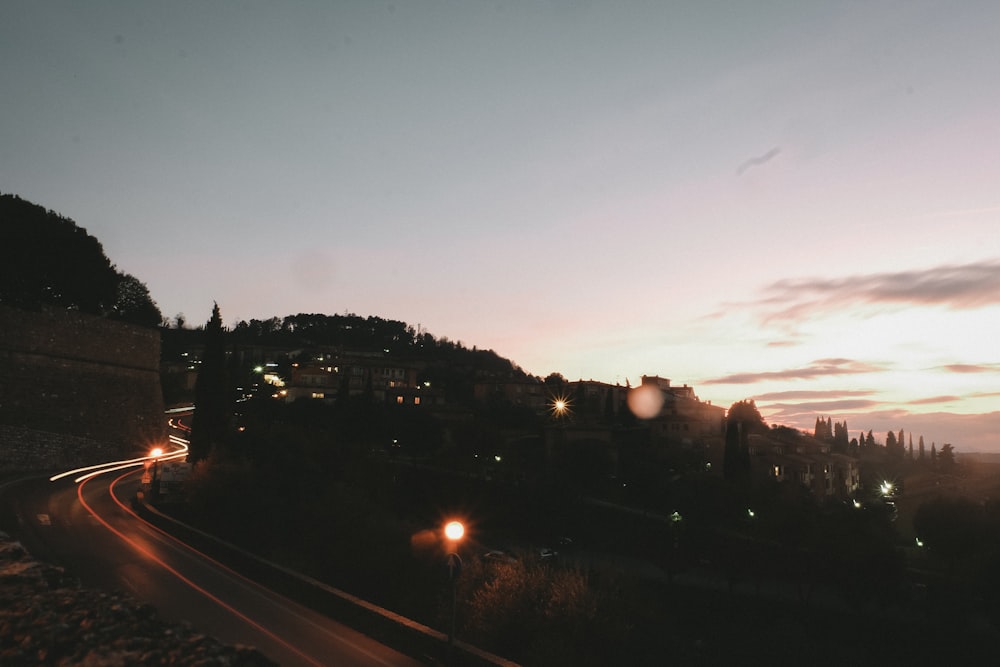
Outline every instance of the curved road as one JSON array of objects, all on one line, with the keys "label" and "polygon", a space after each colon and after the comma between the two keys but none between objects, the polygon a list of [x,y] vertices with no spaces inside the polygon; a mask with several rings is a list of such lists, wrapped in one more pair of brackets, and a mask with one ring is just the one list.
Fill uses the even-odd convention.
[{"label": "curved road", "polygon": [[283,666],[414,666],[424,664],[245,578],[136,516],[127,502],[137,488],[139,474],[114,472],[91,478],[77,485],[67,480],[55,483],[35,479],[8,484],[7,489],[20,520],[22,541],[37,558],[65,566],[88,587],[123,590],[139,600],[153,604],[166,621],[190,623],[193,627],[226,643],[254,646]]}]

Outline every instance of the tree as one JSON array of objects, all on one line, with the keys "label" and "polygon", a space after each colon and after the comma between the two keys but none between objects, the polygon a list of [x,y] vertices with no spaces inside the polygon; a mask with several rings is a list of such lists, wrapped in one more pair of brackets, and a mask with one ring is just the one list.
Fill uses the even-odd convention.
[{"label": "tree", "polygon": [[151,297],[147,286],[135,277],[129,274],[124,274],[118,284],[116,291],[116,298],[109,315],[111,318],[143,326],[152,327],[159,326],[163,319],[161,312]]},{"label": "tree", "polygon": [[[918,460],[922,462],[925,460],[925,446],[922,434],[920,437],[919,435],[918,456]],[[912,441],[912,433],[911,435],[911,443]]]},{"label": "tree", "polygon": [[215,449],[223,445],[227,434],[231,411],[226,376],[224,334],[219,306],[215,303],[213,309],[212,315],[205,328],[205,346],[195,386],[195,412],[193,417],[189,455],[189,460],[195,462],[205,459]]},{"label": "tree", "polygon": [[0,195],[0,245],[4,250],[4,261],[0,263],[0,302],[16,307],[35,310],[44,305],[53,305],[102,316],[109,310],[116,299],[116,290],[120,277],[105,254],[101,243],[73,221],[13,195]]},{"label": "tree", "polygon": [[561,390],[566,383],[565,377],[561,374],[557,372],[553,372],[546,376],[543,382],[546,386],[550,387],[555,390]]},{"label": "tree", "polygon": [[55,306],[150,327],[160,327],[163,318],[145,285],[134,276],[119,272],[105,254],[101,243],[72,220],[12,195],[0,195],[0,246],[5,250],[4,261],[0,263],[0,303],[36,311],[43,306]]},{"label": "tree", "polygon": [[724,455],[724,476],[728,481],[735,482],[748,479],[750,470],[750,460],[748,442],[750,433],[755,431],[766,430],[766,425],[753,400],[749,399],[734,403],[727,412]]},{"label": "tree", "polygon": [[953,469],[955,465],[954,449],[952,445],[947,443],[942,446],[941,450],[938,454],[938,465],[942,471],[949,471]]},{"label": "tree", "polygon": [[838,423],[834,424],[834,443],[836,451],[846,452],[849,444],[849,438],[846,420],[842,424]]}]

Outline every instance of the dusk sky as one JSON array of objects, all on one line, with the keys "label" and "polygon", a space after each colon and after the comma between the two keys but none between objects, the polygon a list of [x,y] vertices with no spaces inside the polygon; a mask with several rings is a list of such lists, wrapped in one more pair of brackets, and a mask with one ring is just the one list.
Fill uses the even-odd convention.
[{"label": "dusk sky", "polygon": [[667,377],[720,406],[753,397],[767,421],[811,430],[818,415],[847,422],[851,438],[871,428],[881,443],[890,428],[963,452],[1000,450],[1000,3],[995,2],[556,2],[5,2],[0,27],[0,189],[53,209],[95,235],[118,268],[144,281],[165,316],[203,324],[217,300],[226,324],[298,313],[352,313],[401,320],[441,337],[496,351],[533,374],[637,384],[643,374]]}]

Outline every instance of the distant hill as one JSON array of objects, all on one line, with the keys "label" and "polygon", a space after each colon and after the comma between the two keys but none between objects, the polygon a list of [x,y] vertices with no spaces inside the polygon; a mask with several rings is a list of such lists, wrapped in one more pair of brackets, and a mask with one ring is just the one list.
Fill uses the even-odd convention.
[{"label": "distant hill", "polygon": [[[514,363],[491,350],[480,349],[422,332],[402,321],[352,314],[301,314],[238,322],[227,333],[227,344],[234,348],[266,347],[299,354],[308,359],[310,350],[335,347],[351,352],[365,352],[397,359],[422,360],[430,368],[449,369],[449,373],[462,375],[468,381],[480,377],[526,379],[531,377]],[[161,330],[165,358],[186,352],[200,341],[199,329],[170,328]]]}]

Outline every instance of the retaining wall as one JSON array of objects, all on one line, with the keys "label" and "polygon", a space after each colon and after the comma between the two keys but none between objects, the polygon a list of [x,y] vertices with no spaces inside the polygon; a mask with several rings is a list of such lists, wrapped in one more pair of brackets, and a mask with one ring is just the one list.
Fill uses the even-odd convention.
[{"label": "retaining wall", "polygon": [[[165,440],[164,408],[159,375],[160,339],[156,330],[63,310],[24,311],[0,305],[0,426],[17,427],[0,431],[0,468],[11,468],[15,460],[40,459],[41,468],[58,467],[55,462],[46,466],[47,458],[73,454],[69,450],[53,451],[42,443],[61,443],[86,459],[106,445],[113,457],[133,454]],[[71,443],[52,436],[72,436]],[[27,436],[31,430],[49,435]]]}]

